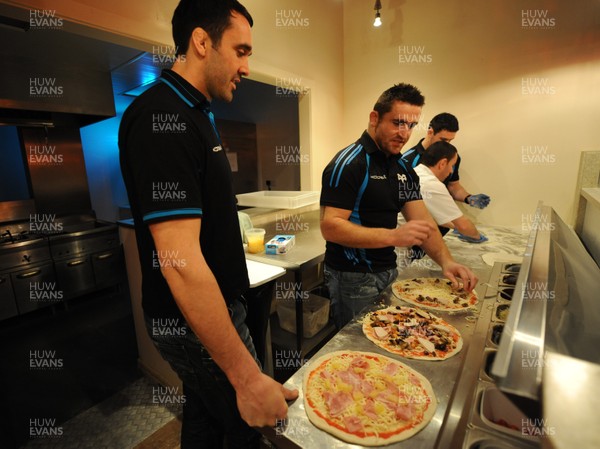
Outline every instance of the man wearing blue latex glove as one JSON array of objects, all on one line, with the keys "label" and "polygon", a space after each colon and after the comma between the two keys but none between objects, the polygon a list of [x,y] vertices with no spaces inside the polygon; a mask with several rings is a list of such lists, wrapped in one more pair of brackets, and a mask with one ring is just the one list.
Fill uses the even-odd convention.
[{"label": "man wearing blue latex glove", "polygon": [[[455,138],[459,128],[458,120],[455,116],[449,113],[440,113],[434,117],[431,121],[425,138],[421,139],[417,145],[403,153],[402,159],[409,163],[413,169],[421,162],[422,157],[431,144],[441,141],[449,143]],[[487,207],[490,202],[490,196],[483,194],[471,195],[461,184],[459,178],[459,168],[461,160],[460,156],[458,156],[454,169],[443,181],[453,199],[481,209]]]},{"label": "man wearing blue latex glove", "polygon": [[454,169],[458,156],[457,150],[451,143],[439,141],[430,146],[420,159],[420,164],[415,167],[415,171],[419,177],[421,195],[428,210],[440,228],[446,230],[441,233],[446,234],[449,228],[453,228],[470,243],[481,242],[488,240],[477,229],[470,219],[465,216],[454,201],[443,182]]},{"label": "man wearing blue latex glove", "polygon": [[467,196],[464,201],[471,206],[476,208],[483,209],[488,206],[491,200],[489,196],[485,194],[477,194],[475,195],[467,195]]},{"label": "man wearing blue latex glove", "polygon": [[487,237],[481,233],[480,234],[481,237],[478,239],[470,237],[467,236],[462,234],[456,229],[452,233],[457,236],[460,240],[470,243],[483,243],[489,240],[488,239]]}]

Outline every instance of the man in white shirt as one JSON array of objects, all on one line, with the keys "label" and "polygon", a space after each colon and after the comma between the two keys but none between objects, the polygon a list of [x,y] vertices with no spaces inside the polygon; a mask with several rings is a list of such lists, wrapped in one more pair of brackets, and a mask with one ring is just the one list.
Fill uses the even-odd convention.
[{"label": "man in white shirt", "polygon": [[[402,159],[414,168],[420,163],[420,159],[430,145],[441,140],[449,143],[455,138],[459,128],[458,120],[454,115],[445,112],[436,115],[430,121],[426,136],[419,141],[414,147],[403,153]],[[491,200],[488,195],[481,193],[472,195],[463,187],[460,181],[459,170],[461,159],[460,154],[455,164],[454,169],[447,178],[442,180],[451,195],[455,201],[463,202],[473,207],[481,209],[487,207]]]},{"label": "man in white shirt", "polygon": [[421,155],[420,164],[413,169],[419,175],[421,194],[428,210],[439,226],[452,228],[459,232],[460,238],[470,243],[481,243],[487,241],[486,237],[478,231],[474,224],[465,216],[454,201],[443,181],[452,173],[458,157],[457,149],[450,142],[439,141],[430,145],[427,150]]}]

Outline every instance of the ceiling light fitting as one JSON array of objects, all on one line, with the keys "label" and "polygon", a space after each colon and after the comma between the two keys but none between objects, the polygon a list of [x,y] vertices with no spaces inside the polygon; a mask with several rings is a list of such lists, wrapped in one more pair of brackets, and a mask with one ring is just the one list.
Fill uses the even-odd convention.
[{"label": "ceiling light fitting", "polygon": [[380,0],[376,0],[374,8],[375,11],[376,9],[375,19],[373,25],[374,27],[378,27],[382,24],[380,12],[381,8],[381,2]]}]

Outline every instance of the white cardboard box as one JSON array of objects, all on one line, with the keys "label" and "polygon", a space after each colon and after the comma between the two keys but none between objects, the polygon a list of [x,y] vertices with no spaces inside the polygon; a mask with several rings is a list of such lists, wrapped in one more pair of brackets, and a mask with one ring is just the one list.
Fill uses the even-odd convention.
[{"label": "white cardboard box", "polygon": [[265,254],[283,254],[288,252],[295,244],[295,235],[275,235],[270,241],[266,243],[265,248]]}]

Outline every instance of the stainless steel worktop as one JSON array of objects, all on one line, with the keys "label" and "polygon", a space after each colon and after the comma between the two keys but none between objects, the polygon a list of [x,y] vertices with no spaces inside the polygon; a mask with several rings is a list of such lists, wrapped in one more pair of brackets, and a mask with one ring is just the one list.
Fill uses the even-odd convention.
[{"label": "stainless steel worktop", "polygon": [[[455,383],[465,359],[479,309],[472,312],[463,312],[459,314],[436,313],[458,329],[464,340],[464,346],[460,353],[449,359],[438,361],[426,361],[407,359],[385,351],[364,337],[360,320],[356,319],[343,328],[330,342],[315,355],[315,359],[330,352],[345,349],[378,353],[400,361],[424,375],[431,382],[439,405],[431,422],[418,434],[406,441],[388,446],[391,447],[431,448],[440,430],[450,399],[453,394]],[[309,361],[285,383],[287,387],[300,389],[300,397],[290,406],[285,427],[276,429],[281,438],[286,438],[307,449],[358,447],[344,442],[313,426],[306,415],[303,399],[302,382],[305,373],[310,367]],[[407,304],[399,300],[389,290],[384,293],[382,304],[387,305]]]},{"label": "stainless steel worktop", "polygon": [[247,259],[282,267],[291,270],[301,270],[323,261],[325,252],[325,241],[321,234],[320,227],[320,211],[316,210],[298,214],[285,210],[274,214],[274,220],[262,225],[266,232],[265,237],[265,242],[279,234],[295,235],[295,245],[287,254],[269,255],[263,252],[258,254],[246,253]]},{"label": "stainless steel worktop", "polygon": [[[374,352],[399,360],[422,374],[430,380],[438,401],[438,407],[432,421],[420,432],[412,438],[388,447],[417,448],[433,448],[442,436],[442,432],[451,433],[450,427],[455,426],[466,404],[471,402],[464,389],[457,388],[465,383],[464,375],[472,377],[471,385],[477,382],[479,371],[479,362],[482,357],[483,337],[475,332],[479,315],[485,315],[488,320],[491,313],[489,303],[485,298],[487,287],[480,283],[476,290],[481,300],[474,311],[453,314],[441,312],[436,313],[456,327],[464,338],[464,346],[460,353],[449,359],[441,361],[425,361],[406,359],[381,349],[364,337],[361,327],[360,317],[347,325],[314,356],[315,359],[324,354],[343,349]],[[308,449],[359,447],[344,442],[317,428],[311,424],[305,412],[302,388],[302,379],[309,366],[304,365],[284,385],[299,390],[300,396],[289,408],[288,418],[274,429],[264,430],[265,435],[278,447],[300,447]],[[455,259],[459,262],[471,267],[479,277],[481,282],[487,282],[492,268],[482,261],[483,254],[493,252],[500,254],[521,255],[527,238],[516,232],[503,228],[486,228],[484,232],[491,238],[490,244],[476,245],[466,244],[451,236],[445,239]],[[425,277],[442,277],[439,267],[428,258],[402,269],[399,278]],[[381,297],[383,305],[403,304],[388,288]],[[464,369],[468,358],[478,361],[475,369]]]}]

